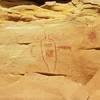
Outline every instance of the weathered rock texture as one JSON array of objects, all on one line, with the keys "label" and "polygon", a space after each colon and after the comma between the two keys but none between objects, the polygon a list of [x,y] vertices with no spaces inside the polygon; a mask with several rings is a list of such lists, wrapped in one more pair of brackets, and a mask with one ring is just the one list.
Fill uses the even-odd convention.
[{"label": "weathered rock texture", "polygon": [[100,25],[100,0],[96,1],[97,0],[72,0],[71,2],[63,4],[54,2],[47,2],[43,5],[39,7],[40,6],[33,5],[36,3],[22,0],[20,1],[11,1],[1,0],[0,7],[0,81],[1,79],[0,88],[0,100],[25,100],[23,99],[30,100],[88,100],[100,100],[99,78],[100,72],[98,71],[100,67]]}]

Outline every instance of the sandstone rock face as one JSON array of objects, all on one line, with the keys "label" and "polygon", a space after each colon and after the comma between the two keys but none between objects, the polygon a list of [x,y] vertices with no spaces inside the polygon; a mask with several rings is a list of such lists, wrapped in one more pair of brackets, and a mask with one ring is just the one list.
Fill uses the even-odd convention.
[{"label": "sandstone rock face", "polygon": [[[74,93],[82,87],[81,85],[71,81],[67,80],[65,77],[61,76],[47,76],[36,74],[31,74],[33,75],[28,75],[20,77],[13,83],[8,83],[5,87],[0,89],[0,99],[5,100],[11,99],[13,100],[17,98],[17,100],[22,100],[26,99],[29,100],[33,99],[38,100],[42,100],[46,99],[51,100],[62,100],[66,99],[65,100],[69,99],[73,97],[73,93]],[[9,77],[11,77],[14,75],[9,75]],[[16,79],[18,77],[17,75]],[[73,92],[72,90],[73,88]],[[83,100],[82,98],[81,100]],[[9,91],[11,92],[8,92]]]},{"label": "sandstone rock face", "polygon": [[100,0],[82,0],[82,2],[87,3],[95,4],[100,5]]},{"label": "sandstone rock face", "polygon": [[58,3],[55,1],[47,2],[41,6],[36,6],[34,2],[23,0],[17,1],[19,0],[13,0],[9,1],[5,0],[1,0],[0,3],[0,62],[0,100],[34,100],[92,100],[99,100],[100,96],[99,87],[100,89],[99,83],[100,83],[99,79],[100,73],[99,69],[100,67],[100,25],[100,2],[96,0],[73,0],[70,2],[64,4]]},{"label": "sandstone rock face", "polygon": [[88,3],[100,5],[100,0],[72,0],[73,2],[77,2]]},{"label": "sandstone rock face", "polygon": [[99,100],[100,98],[100,91],[99,90],[95,92],[90,96],[90,100]]},{"label": "sandstone rock face", "polygon": [[99,91],[100,90],[99,81],[100,83],[99,74],[100,76],[100,71],[97,71],[93,78],[87,83],[87,86],[88,90],[91,94],[97,92],[95,91]]},{"label": "sandstone rock face", "polygon": [[[76,78],[77,77],[81,77],[80,74],[83,74],[82,77],[88,79],[89,75],[86,75],[90,73],[90,77],[99,67],[99,62],[100,61],[96,60],[96,65],[93,60],[94,58],[94,54],[96,55],[95,56],[99,57],[99,52],[95,49],[99,47],[100,40],[99,37],[99,31],[98,24],[95,30],[95,27],[94,30],[98,31],[95,33],[91,33],[91,29],[88,28],[87,25],[76,22],[74,23],[70,21],[69,22],[65,22],[61,21],[56,23],[51,23],[45,24],[42,20],[40,24],[40,22],[31,22],[31,24],[27,23],[18,23],[14,25],[13,26],[13,22],[6,25],[7,24],[1,24],[0,45],[1,43],[1,59],[3,60],[2,69],[0,70],[4,70],[7,72],[17,73],[34,72],[47,72],[64,74],[70,77],[74,76],[70,74],[74,74]],[[9,64],[5,64],[3,63],[7,61],[2,59],[3,57],[5,60],[5,55],[7,56]],[[81,65],[84,70],[82,73]],[[96,37],[98,33],[98,39],[97,41]],[[23,28],[27,29],[27,31],[25,30],[24,32]],[[89,68],[90,72],[89,73],[87,68]],[[93,70],[91,69],[92,65],[93,65]],[[92,34],[95,36],[91,37],[91,35]],[[33,23],[36,26],[32,26]],[[5,51],[8,49],[10,51]],[[29,69],[28,65],[29,66],[31,67]],[[79,36],[78,40],[77,36]],[[89,56],[87,59],[87,55]],[[86,61],[90,60],[90,62]],[[84,73],[88,73],[87,74],[84,74]],[[8,52],[7,53],[7,54],[4,53]],[[6,34],[7,31],[7,36]],[[25,63],[26,60],[26,65]]]},{"label": "sandstone rock face", "polygon": [[31,5],[36,3],[31,0],[30,1],[28,0],[0,0],[0,5],[4,7],[8,7],[7,8],[16,6],[21,5]]},{"label": "sandstone rock face", "polygon": [[[51,20],[52,23],[47,24],[41,21],[41,24],[40,22],[22,23],[9,23],[9,27],[7,22],[7,24],[1,24],[0,44],[2,45],[0,45],[1,70],[2,72],[11,73],[17,73],[15,74],[21,73],[21,74],[33,72],[48,72],[58,74],[64,74],[73,79],[82,81],[83,79],[83,82],[87,81],[95,72],[99,67],[100,63],[99,64],[98,58],[100,57],[99,54],[98,50],[94,50],[99,47],[100,40],[99,37],[99,29],[96,29],[97,33],[89,33],[91,32],[87,25],[81,25],[80,23],[76,22],[74,23],[70,21],[68,22],[60,21],[56,23],[52,21]],[[94,53],[96,57],[97,56],[96,64],[95,65],[95,61],[93,61],[94,57]],[[90,34],[97,34],[92,38]],[[98,42],[96,38],[96,37],[97,35],[98,33]],[[26,29],[24,32],[24,28]],[[79,36],[78,40],[77,36]],[[36,26],[31,26],[34,25]],[[88,58],[86,57],[89,56]]]}]

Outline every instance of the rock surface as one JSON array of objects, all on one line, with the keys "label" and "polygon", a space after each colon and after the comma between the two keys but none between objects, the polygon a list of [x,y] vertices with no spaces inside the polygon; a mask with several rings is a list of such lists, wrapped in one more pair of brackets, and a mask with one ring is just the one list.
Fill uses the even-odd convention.
[{"label": "rock surface", "polygon": [[[82,87],[81,85],[71,81],[62,76],[48,76],[36,74],[32,74],[30,75],[20,76],[19,79],[17,75],[15,78],[18,78],[12,83],[9,82],[6,86],[5,84],[3,89],[3,87],[0,88],[0,97],[2,100],[6,100],[10,99],[14,100],[14,99],[18,98],[18,100],[23,100],[27,98],[27,100],[34,100],[32,99],[39,100],[46,100],[44,99],[53,100],[64,100],[64,99],[66,100],[72,98],[74,93],[80,88]],[[14,76],[15,75],[9,75],[10,78]],[[89,94],[85,94],[86,96]],[[8,92],[9,91],[11,92]]]},{"label": "rock surface", "polygon": [[70,2],[62,4],[55,1],[47,2],[43,5],[39,6],[35,5],[36,3],[30,1],[22,0],[10,0],[12,1],[5,0],[1,0],[0,3],[0,81],[1,79],[0,86],[0,100],[42,100],[100,100],[100,85],[99,87],[100,82],[99,78],[100,74],[99,68],[100,68],[100,12],[100,0],[73,0]]}]

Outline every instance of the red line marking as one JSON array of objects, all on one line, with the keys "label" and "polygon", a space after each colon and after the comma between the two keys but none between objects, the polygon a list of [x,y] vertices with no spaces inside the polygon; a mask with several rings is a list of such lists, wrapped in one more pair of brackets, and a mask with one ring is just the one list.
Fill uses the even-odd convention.
[{"label": "red line marking", "polygon": [[41,40],[41,50],[42,58],[44,62],[48,69],[49,72],[49,67],[46,61],[45,60],[43,53],[43,45],[42,47],[43,40]]},{"label": "red line marking", "polygon": [[59,45],[61,46],[57,46],[57,48],[62,49],[71,49],[71,47],[66,45]]},{"label": "red line marking", "polygon": [[92,43],[93,42],[96,40],[96,33],[94,32],[92,32],[88,34],[88,37]]}]

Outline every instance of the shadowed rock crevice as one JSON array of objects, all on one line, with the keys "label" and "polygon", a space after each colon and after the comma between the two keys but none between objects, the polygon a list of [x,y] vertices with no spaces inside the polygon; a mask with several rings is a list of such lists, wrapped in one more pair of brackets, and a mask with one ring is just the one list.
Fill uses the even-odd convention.
[{"label": "shadowed rock crevice", "polygon": [[51,76],[68,76],[65,74],[59,74],[51,73],[39,72],[34,72],[42,75]]},{"label": "shadowed rock crevice", "polygon": [[100,50],[100,47],[96,47],[94,48],[82,48],[79,50]]},{"label": "shadowed rock crevice", "polygon": [[71,0],[31,0],[29,1],[34,1],[35,2],[39,5],[41,5],[48,1],[56,1],[58,3],[67,3],[73,1]]},{"label": "shadowed rock crevice", "polygon": [[10,7],[22,5],[30,5],[34,4],[39,6],[44,4],[45,2],[50,1],[56,1],[58,3],[67,3],[73,0],[1,0],[0,3],[1,6],[6,7]]},{"label": "shadowed rock crevice", "polygon": [[32,43],[18,43],[16,44],[23,45],[30,45]]}]

